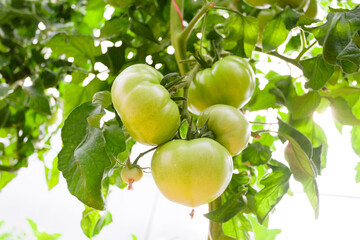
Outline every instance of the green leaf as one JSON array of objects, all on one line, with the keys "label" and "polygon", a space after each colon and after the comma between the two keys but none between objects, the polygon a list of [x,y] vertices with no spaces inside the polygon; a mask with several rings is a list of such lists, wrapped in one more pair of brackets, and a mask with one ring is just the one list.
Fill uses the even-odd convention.
[{"label": "green leaf", "polygon": [[264,53],[265,52],[276,49],[279,46],[286,40],[289,33],[291,29],[295,27],[297,22],[299,19],[299,14],[295,11],[287,7],[284,11],[277,15],[270,21],[263,34],[263,38],[262,43]]},{"label": "green leaf", "polygon": [[256,213],[259,223],[260,221],[261,225],[268,215],[272,210],[280,201],[284,195],[288,192],[289,186],[289,180],[291,173],[288,168],[284,165],[276,161],[277,165],[270,165],[272,172],[260,181],[260,185],[261,184],[265,186],[255,195],[255,201]]},{"label": "green leaf", "polygon": [[252,238],[249,232],[253,232],[253,228],[251,223],[245,214],[241,213],[236,216],[230,220],[223,224],[223,230],[225,235],[236,237],[236,239],[247,240],[252,240]]},{"label": "green leaf", "polygon": [[232,198],[228,200],[222,205],[215,210],[206,214],[204,214],[205,217],[215,222],[219,222],[222,223],[226,222],[235,216],[246,208],[246,203],[244,199],[242,198]]},{"label": "green leaf", "polygon": [[105,37],[115,37],[120,35],[124,35],[128,29],[128,27],[130,23],[129,19],[125,17],[121,17],[123,18],[113,18],[110,20],[105,22],[104,26],[101,30],[101,32],[100,37],[104,38]]},{"label": "green leaf", "polygon": [[103,227],[111,223],[112,221],[112,216],[110,212],[106,211],[105,213],[101,214],[100,215],[99,211],[93,209],[86,206],[85,205],[85,209],[82,214],[81,227],[83,232],[87,237],[91,239],[93,237],[99,234]]},{"label": "green leaf", "polygon": [[253,227],[253,230],[255,237],[256,240],[275,240],[277,235],[281,233],[281,230],[279,229],[267,229],[267,227],[258,223],[255,217],[248,215],[249,220],[250,220]]},{"label": "green leaf", "polygon": [[102,106],[104,108],[108,107],[112,102],[111,95],[112,94],[108,91],[101,91],[96,93],[95,93],[93,97],[92,101],[94,104],[98,104]]},{"label": "green leaf", "polygon": [[265,146],[258,142],[254,142],[256,143],[249,144],[242,152],[242,161],[245,162],[249,162],[251,165],[256,166],[261,165],[266,163],[271,159],[271,155],[272,153],[269,147]]},{"label": "green leaf", "polygon": [[289,141],[289,143],[285,149],[285,158],[289,164],[291,172],[293,173],[295,180],[299,181],[304,186],[304,191],[307,195],[313,208],[315,213],[315,217],[317,218],[319,213],[319,194],[315,178],[317,174],[315,166],[305,153],[297,142],[293,138],[286,136]]},{"label": "green leaf", "polygon": [[30,219],[27,219],[27,220],[29,223],[37,240],[55,240],[60,238],[61,236],[62,235],[57,233],[53,234],[49,234],[45,232],[40,232],[38,231],[36,223]]},{"label": "green leaf", "polygon": [[89,125],[96,128],[100,128],[101,122],[100,124],[101,119],[105,114],[105,113],[103,110],[102,112],[92,115],[91,114],[88,118],[87,116],[87,121]]},{"label": "green leaf", "polygon": [[52,166],[53,167],[49,169],[49,168],[45,166],[45,175],[48,187],[48,190],[50,190],[55,186],[58,184],[59,180],[59,171],[57,167],[58,163],[58,158],[56,157],[53,161]]},{"label": "green leaf", "polygon": [[356,183],[359,183],[360,181],[360,163],[359,161],[356,167],[355,166],[356,174],[356,178],[355,176]]},{"label": "green leaf", "polygon": [[117,124],[108,125],[104,124],[103,130],[103,134],[105,141],[105,147],[107,152],[113,154],[116,158],[122,151],[123,153],[126,149],[125,136],[120,126]]},{"label": "green leaf", "polygon": [[64,109],[64,117],[68,116],[68,115],[74,108],[83,103],[92,100],[94,94],[97,92],[106,88],[107,83],[96,78],[89,83],[89,84],[84,87],[73,83],[68,83],[64,85],[64,96],[63,96],[65,104]]},{"label": "green leaf", "polygon": [[137,35],[155,43],[158,43],[158,41],[155,37],[150,27],[145,23],[140,22],[133,18],[130,19],[130,24],[129,29]]},{"label": "green leaf", "polygon": [[348,125],[353,126],[360,125],[360,119],[359,119],[353,115],[352,109],[347,101],[342,97],[338,97],[334,98],[328,98],[328,100],[330,100],[332,112],[335,119],[340,123],[344,125]]},{"label": "green leaf", "polygon": [[[328,14],[326,22],[322,25],[309,29],[315,36],[319,43],[319,44],[323,46],[323,54],[324,58],[329,64],[342,66],[343,70],[347,70],[347,65],[350,61],[346,60],[337,59],[351,41],[354,33],[360,29],[360,8],[356,8],[352,10],[334,9],[330,9],[331,12]],[[354,52],[351,51],[352,54],[356,54],[356,51]],[[350,51],[345,54],[349,55]]]},{"label": "green leaf", "polygon": [[311,91],[306,94],[301,96],[296,97],[293,102],[292,113],[293,120],[294,119],[302,119],[308,117],[313,114],[313,113],[316,109],[320,103],[321,98],[318,92],[312,91]]},{"label": "green leaf", "polygon": [[51,112],[48,98],[42,93],[41,93],[39,89],[34,87],[25,87],[23,88],[25,95],[25,106],[29,107],[39,112],[51,115]]},{"label": "green leaf", "polygon": [[93,38],[88,35],[69,35],[65,33],[59,33],[54,35],[51,39],[47,41],[46,46],[52,49],[52,54],[56,57],[61,56],[59,55],[64,54],[68,57],[74,57],[74,64],[83,67],[89,62],[95,63],[95,57],[101,54],[100,46],[95,47]]},{"label": "green leaf", "polygon": [[105,9],[106,3],[105,4],[104,0],[88,0],[88,2],[86,8],[86,13],[83,19],[83,23],[84,22],[90,26],[92,28],[99,28],[99,26],[103,23],[104,17],[103,17]]},{"label": "green leaf", "polygon": [[231,50],[233,54],[243,57],[249,57],[251,56],[257,42],[258,36],[258,23],[256,18],[248,16],[236,15],[232,15],[224,22],[224,28],[225,38],[222,44],[223,48],[227,50]]},{"label": "green leaf", "polygon": [[327,82],[331,77],[334,72],[334,66],[331,65],[325,62],[322,55],[317,56],[309,59],[303,60],[299,63],[301,64],[303,68],[304,76],[309,80],[306,84],[305,86],[314,90],[318,90],[322,88]]},{"label": "green leaf", "polygon": [[357,127],[353,127],[351,131],[351,139],[352,147],[355,153],[360,157],[360,126],[355,126]]},{"label": "green leaf", "polygon": [[310,160],[312,156],[312,151],[313,149],[311,141],[302,133],[293,127],[283,121],[279,118],[278,117],[279,125],[279,136],[283,143],[284,141],[285,143],[285,139],[288,140],[287,136],[291,137],[294,141],[296,141],[301,148]]},{"label": "green leaf", "polygon": [[4,188],[7,184],[17,176],[17,173],[12,173],[1,171],[0,174],[0,190]]},{"label": "green leaf", "polygon": [[338,58],[341,63],[340,65],[344,66],[343,67],[344,72],[351,73],[355,73],[359,71],[360,61],[360,36],[359,34],[360,30],[357,32],[355,32],[353,37],[350,42],[339,54],[337,58]]},{"label": "green leaf", "polygon": [[67,181],[68,186],[70,193],[77,197],[80,201],[93,208],[101,210],[104,208],[104,201],[102,193],[102,181],[106,172],[108,171],[112,164],[106,151],[105,142],[102,131],[89,125],[86,120],[88,116],[100,113],[102,110],[101,106],[87,102],[74,109],[65,121],[62,130],[61,135],[64,146],[58,155],[58,167]]}]

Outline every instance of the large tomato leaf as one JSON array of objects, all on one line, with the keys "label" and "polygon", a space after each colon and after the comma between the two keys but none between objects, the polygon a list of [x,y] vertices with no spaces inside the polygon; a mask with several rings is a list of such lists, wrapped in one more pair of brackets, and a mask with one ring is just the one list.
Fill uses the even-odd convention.
[{"label": "large tomato leaf", "polygon": [[350,73],[355,73],[359,71],[360,61],[360,34],[359,36],[360,29],[359,31],[355,33],[349,44],[339,53],[338,58],[343,64],[342,63],[345,72]]},{"label": "large tomato leaf", "polygon": [[355,126],[360,125],[360,119],[355,116],[354,116],[352,108],[346,100],[342,97],[338,97],[334,98],[328,98],[328,100],[330,100],[333,116],[338,122],[344,125],[346,125]]},{"label": "large tomato leaf", "polygon": [[304,76],[309,80],[306,84],[305,86],[308,88],[312,88],[314,90],[318,90],[322,88],[327,82],[331,77],[334,72],[334,66],[331,65],[325,62],[321,54],[317,56],[309,59],[303,60],[299,63],[302,65],[303,69]]},{"label": "large tomato leaf", "polygon": [[299,19],[299,14],[295,11],[287,7],[284,11],[277,15],[270,21],[263,34],[262,44],[264,53],[265,52],[276,49],[279,46],[286,40],[289,33],[291,29],[295,27]]},{"label": "large tomato leaf", "polygon": [[69,35],[65,33],[59,33],[54,35],[51,39],[47,41],[46,45],[52,50],[52,54],[55,57],[61,56],[59,55],[64,54],[68,57],[74,57],[74,64],[79,65],[77,66],[85,67],[88,61],[95,63],[95,57],[101,54],[100,46],[95,47],[94,40],[90,35]]},{"label": "large tomato leaf", "polygon": [[303,184],[304,191],[307,195],[315,213],[315,217],[317,218],[319,214],[319,194],[316,181],[315,179],[317,175],[316,167],[312,161],[308,157],[299,144],[296,140],[289,136],[285,136],[289,142],[285,150],[285,158],[289,164],[290,169],[295,179],[296,180]]},{"label": "large tomato leaf", "polygon": [[302,133],[287,123],[286,123],[279,118],[278,117],[279,126],[279,130],[278,128],[280,140],[281,138],[282,142],[284,142],[289,139],[283,136],[288,136],[295,140],[299,145],[305,153],[309,159],[311,159],[313,152],[312,154],[313,149],[311,141]]},{"label": "large tomato leaf", "polygon": [[287,192],[289,188],[289,180],[291,173],[289,169],[284,165],[279,162],[272,161],[270,166],[272,170],[272,172],[260,181],[260,185],[261,184],[265,186],[255,195],[255,200],[256,214],[259,222],[262,223],[271,211]]},{"label": "large tomato leaf", "polygon": [[308,93],[301,96],[298,96],[294,99],[292,109],[292,118],[295,119],[302,119],[311,116],[316,109],[320,103],[321,98],[318,92],[312,91],[308,92]]},{"label": "large tomato leaf", "polygon": [[224,28],[225,38],[222,43],[223,48],[227,50],[231,50],[233,54],[243,57],[250,57],[257,41],[258,37],[258,23],[256,18],[248,16],[232,15],[224,22]]},{"label": "large tomato leaf", "polygon": [[104,175],[112,165],[112,162],[108,155],[103,134],[101,129],[90,126],[86,120],[88,116],[97,114],[103,111],[102,106],[88,102],[74,109],[65,121],[62,130],[61,135],[63,143],[63,147],[58,156],[58,167],[67,181],[69,191],[81,201],[90,207],[101,210],[104,208],[104,201],[102,193],[102,182]]},{"label": "large tomato leaf", "polygon": [[[326,61],[330,64],[335,65],[339,65],[345,71],[349,70],[349,68],[351,73],[354,70],[352,65],[357,64],[356,69],[359,67],[357,62],[353,62],[353,58],[348,56],[353,54],[356,56],[358,47],[352,48],[351,47],[346,50],[346,53],[341,54],[347,47],[351,41],[355,33],[360,30],[360,9],[359,7],[352,10],[334,9],[330,9],[330,12],[327,17],[327,21],[323,24],[317,27],[309,29],[315,36],[319,43],[319,44],[323,46],[323,56]],[[339,60],[339,54],[341,58]]]},{"label": "large tomato leaf", "polygon": [[94,236],[99,234],[103,227],[111,223],[112,221],[112,217],[111,213],[107,211],[101,214],[100,213],[99,211],[86,206],[85,205],[85,209],[82,214],[81,227],[83,232],[88,238],[92,239]]}]

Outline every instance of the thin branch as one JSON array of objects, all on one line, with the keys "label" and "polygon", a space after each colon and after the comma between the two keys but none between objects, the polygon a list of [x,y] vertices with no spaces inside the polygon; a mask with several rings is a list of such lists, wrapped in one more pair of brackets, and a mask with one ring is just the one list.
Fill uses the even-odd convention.
[{"label": "thin branch", "polygon": [[157,146],[155,147],[154,147],[142,153],[140,153],[133,163],[133,165],[136,165],[140,158],[147,154],[148,153],[156,149],[157,148],[159,147]]}]

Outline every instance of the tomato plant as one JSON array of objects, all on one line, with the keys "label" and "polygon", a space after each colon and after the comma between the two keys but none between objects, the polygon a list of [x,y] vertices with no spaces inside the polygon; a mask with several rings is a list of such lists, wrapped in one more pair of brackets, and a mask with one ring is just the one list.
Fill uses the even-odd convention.
[{"label": "tomato plant", "polygon": [[231,179],[233,169],[233,165],[231,157],[227,150],[214,140],[206,138],[201,138],[188,141],[184,140],[177,140],[171,141],[159,147],[154,154],[151,163],[152,174],[157,185],[161,192],[170,200],[187,206],[194,207],[213,201],[223,193]]},{"label": "tomato plant", "polygon": [[[19,171],[30,171],[34,158],[39,159],[44,169],[45,179],[49,189],[55,188],[62,177],[66,181],[68,191],[85,205],[80,228],[90,239],[113,220],[107,206],[109,195],[126,187],[126,183],[139,178],[144,168],[152,172],[160,190],[173,201],[192,206],[209,203],[209,238],[213,240],[224,239],[274,239],[280,231],[270,229],[268,223],[277,205],[291,189],[292,179],[302,184],[315,215],[319,216],[319,193],[318,178],[326,166],[329,147],[328,131],[318,121],[318,114],[331,108],[335,125],[341,131],[350,131],[352,148],[360,156],[360,98],[359,1],[313,0],[227,0],[214,2],[186,0],[55,0],[49,1],[8,0],[0,2],[0,190],[15,186],[8,183],[16,179]],[[143,159],[156,149],[152,167]],[[360,162],[353,175],[360,183]],[[128,236],[127,227],[120,227],[126,236],[112,235],[122,239]],[[149,149],[139,153],[141,144],[152,145]],[[134,224],[126,214],[119,213],[129,224]],[[174,164],[184,166],[179,171]],[[14,203],[14,213],[19,212]]]},{"label": "tomato plant", "polygon": [[179,126],[180,121],[178,108],[175,102],[170,99],[170,94],[160,83],[163,77],[156,69],[144,64],[130,66],[119,74],[112,85],[111,94],[113,103],[131,137],[137,141],[146,144],[155,145],[163,143],[171,139],[175,134]]},{"label": "tomato plant", "polygon": [[250,100],[255,88],[255,82],[253,70],[247,61],[237,56],[228,56],[216,62],[211,68],[205,69],[197,73],[195,78],[191,84],[189,90],[189,98],[188,100],[190,109],[193,113],[198,114],[211,105],[222,104],[230,105],[236,108],[239,108],[243,106]]},{"label": "tomato plant", "polygon": [[249,123],[241,112],[237,109],[231,106],[218,104],[205,109],[201,114],[198,119],[197,124],[199,128],[202,128],[205,123],[207,124],[208,130],[212,131],[215,135],[215,140],[221,144],[229,151],[232,156],[238,155],[241,150],[245,148],[249,140],[251,132]]}]

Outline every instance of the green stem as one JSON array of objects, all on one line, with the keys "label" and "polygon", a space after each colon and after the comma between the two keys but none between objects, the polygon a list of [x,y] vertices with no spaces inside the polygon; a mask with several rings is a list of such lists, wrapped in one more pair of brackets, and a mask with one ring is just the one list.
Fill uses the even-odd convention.
[{"label": "green stem", "polygon": [[[170,15],[171,42],[175,50],[175,57],[181,74],[184,74],[189,71],[189,66],[185,63],[181,64],[181,60],[182,61],[186,59],[186,44],[189,37],[192,32],[198,23],[202,18],[214,5],[213,3],[206,3],[199,11],[190,22],[188,26],[183,30],[182,29],[181,21],[175,8],[173,4],[171,4]],[[176,0],[178,7],[183,15],[184,4],[184,0]]]},{"label": "green stem", "polygon": [[183,102],[182,106],[182,110],[181,115],[182,119],[186,119],[188,122],[190,128],[191,122],[191,117],[188,111],[188,93],[190,85],[196,74],[199,70],[200,69],[200,65],[198,64],[196,64],[189,74],[186,79],[186,85],[183,89],[183,96],[185,99]]},{"label": "green stem", "polygon": [[317,41],[314,41],[314,42],[309,45],[309,46],[302,49],[302,50],[296,58],[295,60],[298,61],[300,61],[303,56],[315,45]]},{"label": "green stem", "polygon": [[[210,220],[210,224],[209,228],[210,228],[208,239],[211,240],[236,240],[236,238],[225,235],[222,228],[222,223],[215,222]],[[217,208],[221,206],[222,202],[222,200],[221,196],[215,200],[211,202],[208,204],[209,208],[209,212],[216,210]]]},{"label": "green stem", "polygon": [[141,157],[142,157],[148,153],[154,150],[160,146],[160,145],[157,146],[152,148],[142,153],[140,153],[133,163],[132,165],[136,165]]},{"label": "green stem", "polygon": [[287,62],[297,67],[301,70],[302,70],[302,67],[300,63],[295,59],[289,58],[283,55],[282,55],[275,51],[266,52],[262,52],[261,48],[257,47],[256,46],[255,51],[260,52],[273,56],[278,57],[278,58]]}]

